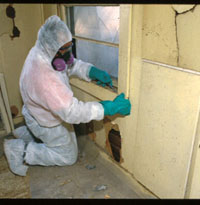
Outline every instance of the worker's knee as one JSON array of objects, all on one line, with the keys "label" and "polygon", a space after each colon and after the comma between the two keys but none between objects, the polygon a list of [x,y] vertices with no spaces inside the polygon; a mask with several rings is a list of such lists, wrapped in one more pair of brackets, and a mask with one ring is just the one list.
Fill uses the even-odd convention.
[{"label": "worker's knee", "polygon": [[68,165],[72,165],[76,163],[77,159],[77,157],[73,157],[75,158],[72,158],[69,160]]},{"label": "worker's knee", "polygon": [[62,166],[68,165],[72,165],[76,163],[78,156],[78,154],[76,153],[70,153],[68,156],[64,156],[63,159]]},{"label": "worker's knee", "polygon": [[65,148],[59,153],[63,156],[59,158],[62,159],[61,165],[63,166],[68,165],[74,165],[72,164],[76,163],[78,156],[78,150],[76,146],[75,147],[74,146],[70,147],[71,148],[67,147]]},{"label": "worker's knee", "polygon": [[30,142],[27,147],[26,149],[26,153],[25,158],[26,163],[33,165],[37,165],[50,166],[54,165],[61,166],[71,165],[75,163],[77,161],[78,153],[77,146],[63,146],[51,148],[41,143]]}]

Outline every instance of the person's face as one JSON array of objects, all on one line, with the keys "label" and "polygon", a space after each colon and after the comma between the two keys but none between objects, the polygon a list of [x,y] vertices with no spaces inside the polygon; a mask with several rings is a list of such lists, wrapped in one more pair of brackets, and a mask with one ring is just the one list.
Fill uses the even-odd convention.
[{"label": "person's face", "polygon": [[69,42],[65,44],[59,49],[59,52],[63,55],[67,52],[71,51],[72,49],[72,47],[73,43],[71,42]]},{"label": "person's face", "polygon": [[73,63],[72,60],[72,44],[73,46],[72,42],[67,42],[69,43],[64,44],[59,50],[56,55],[56,57],[62,56],[66,63],[66,64],[70,64]]}]

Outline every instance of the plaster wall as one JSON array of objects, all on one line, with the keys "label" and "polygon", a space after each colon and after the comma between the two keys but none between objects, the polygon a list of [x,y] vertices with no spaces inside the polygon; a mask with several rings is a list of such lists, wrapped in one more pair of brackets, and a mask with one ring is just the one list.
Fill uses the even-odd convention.
[{"label": "plaster wall", "polygon": [[199,27],[200,19],[200,6],[192,4],[190,5],[176,5],[168,4],[166,5],[144,5],[143,26],[142,58],[164,63],[171,65],[178,66],[189,69],[193,70],[200,71],[200,64],[198,55],[200,47],[199,46],[200,42],[199,37],[200,31]]},{"label": "plaster wall", "polygon": [[[130,173],[140,182],[160,198],[169,198],[200,197],[199,192],[200,168],[198,164],[199,155],[197,126],[199,126],[199,99],[200,95],[199,82],[199,75],[193,74],[189,72],[183,72],[177,69],[172,69],[167,66],[161,65],[154,65],[150,63],[142,63],[140,75],[135,75],[133,71],[136,67],[131,67],[129,88],[130,92],[129,96],[133,107],[131,116],[110,118],[112,125],[118,125],[122,138],[122,148],[121,152],[123,160],[119,165]],[[140,57],[140,60],[147,59],[157,62],[198,71],[199,63],[198,51],[199,47],[198,38],[199,6],[191,5],[143,5],[142,42],[142,52],[141,56],[136,56],[136,52],[131,52],[131,62]],[[95,142],[106,150],[106,128],[102,121],[103,128],[95,132]],[[75,95],[86,101],[89,100],[88,95],[79,89],[75,88]],[[138,97],[135,94],[135,86],[132,85],[139,79]],[[110,99],[109,94],[103,97]],[[134,102],[138,101],[138,105]],[[98,123],[94,121],[94,124]],[[136,123],[136,129],[134,128]]]},{"label": "plaster wall", "polygon": [[45,20],[52,15],[57,15],[57,4],[43,4],[43,6],[44,20]]},{"label": "plaster wall", "polygon": [[141,88],[139,114],[137,118],[138,120],[137,134],[135,143],[133,172],[136,178],[143,182],[148,187],[161,198],[184,198],[186,189],[195,138],[199,114],[200,82],[200,76],[172,69],[162,66],[143,63],[142,70]]},{"label": "plaster wall", "polygon": [[38,29],[40,28],[42,21],[42,9],[41,4],[14,4],[13,6],[16,12],[15,23],[20,31],[20,37],[17,37],[11,40],[10,36],[12,33],[12,20],[6,16],[6,8],[9,4],[0,4],[0,14],[1,16],[0,21],[1,29],[0,34],[1,32],[0,39],[0,60],[1,58],[0,67],[0,71],[4,74],[6,86],[8,94],[9,102],[10,106],[14,105],[18,108],[19,112],[18,116],[14,119],[14,123],[17,123],[23,120],[21,116],[22,101],[19,89],[19,79],[22,67],[26,57],[29,51],[36,41]]},{"label": "plaster wall", "polygon": [[175,13],[176,12],[172,9],[171,5],[164,5],[160,4],[162,5],[144,5],[143,18],[143,23],[142,50],[142,58],[143,58],[172,65],[177,66],[178,52],[176,37]]},{"label": "plaster wall", "polygon": [[200,48],[200,37],[199,39],[200,31],[199,25],[200,23],[200,5],[196,5],[198,6],[195,6],[189,10],[183,13],[178,14],[176,18],[177,26],[178,45],[179,49],[179,66],[197,71],[200,71],[200,60],[199,56]]},{"label": "plaster wall", "polygon": [[[132,132],[132,123],[133,116],[110,118],[112,125],[118,125],[122,138],[122,151],[121,151],[123,162],[118,164],[125,169],[147,188],[153,192],[157,196],[161,198],[184,198],[188,181],[192,155],[198,121],[199,113],[200,82],[199,80],[200,76],[168,68],[163,66],[153,65],[149,63],[142,63],[142,73],[140,95],[140,102],[137,120],[137,135]],[[104,122],[93,121],[94,125],[95,138],[92,139],[101,147],[108,152],[108,147],[106,147],[106,128]],[[84,94],[81,90],[73,87],[74,94],[81,100],[86,101],[100,99],[92,98],[88,94]],[[193,191],[198,197],[197,191],[199,186],[196,180],[193,180],[194,186]],[[197,172],[195,177],[200,178]],[[195,87],[198,89],[193,89]]]}]

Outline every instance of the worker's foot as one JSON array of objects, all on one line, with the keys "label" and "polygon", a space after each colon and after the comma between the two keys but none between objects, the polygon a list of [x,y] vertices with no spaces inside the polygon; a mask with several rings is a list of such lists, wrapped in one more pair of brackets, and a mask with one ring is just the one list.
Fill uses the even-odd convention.
[{"label": "worker's foot", "polygon": [[25,146],[25,142],[21,139],[12,139],[10,140],[5,140],[4,143],[4,151],[9,164],[9,166],[12,172],[18,175],[22,176],[26,176],[26,171],[27,173],[28,166],[24,165],[23,162],[23,158]]},{"label": "worker's foot", "polygon": [[13,134],[16,138],[24,140],[25,143],[27,144],[32,141],[34,141],[32,134],[31,134],[26,125],[19,127],[14,130],[13,133]]}]

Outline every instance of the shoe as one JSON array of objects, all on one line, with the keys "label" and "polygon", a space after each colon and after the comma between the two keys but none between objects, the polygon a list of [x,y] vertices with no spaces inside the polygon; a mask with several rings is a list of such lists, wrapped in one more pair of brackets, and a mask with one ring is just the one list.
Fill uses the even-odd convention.
[{"label": "shoe", "polygon": [[24,165],[23,162],[23,157],[25,149],[25,142],[21,139],[13,139],[9,140],[4,140],[4,150],[6,157],[8,161],[9,167],[13,173],[22,176],[26,176],[26,171],[27,173],[28,166]]}]

